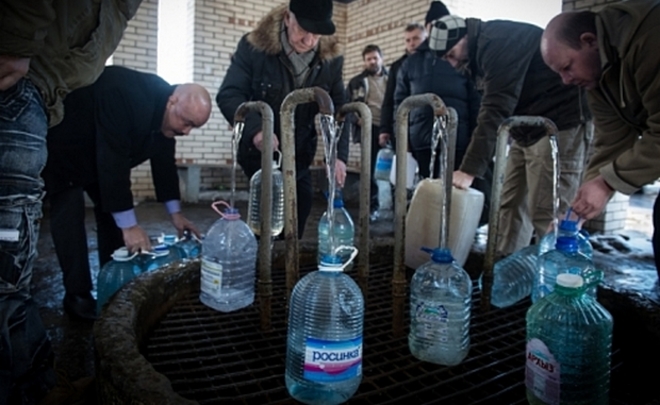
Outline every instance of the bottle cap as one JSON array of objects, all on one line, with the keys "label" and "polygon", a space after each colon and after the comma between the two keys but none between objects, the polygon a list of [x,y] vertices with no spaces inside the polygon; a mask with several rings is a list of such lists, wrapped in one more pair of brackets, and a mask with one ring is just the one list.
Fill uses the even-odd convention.
[{"label": "bottle cap", "polygon": [[561,273],[557,275],[556,282],[557,285],[568,288],[579,288],[583,286],[584,282],[583,278],[580,275],[568,273]]},{"label": "bottle cap", "polygon": [[451,263],[455,260],[451,254],[450,249],[444,248],[438,248],[432,249],[423,247],[420,249],[432,255],[430,259],[436,263],[440,263],[445,264]]},{"label": "bottle cap", "polygon": [[569,253],[573,253],[578,251],[578,247],[577,238],[573,236],[562,236],[558,237],[555,245],[556,249],[560,251]]},{"label": "bottle cap", "polygon": [[337,255],[323,254],[319,266],[319,270],[328,271],[342,271],[342,262],[341,258]]},{"label": "bottle cap", "polygon": [[164,244],[161,244],[154,246],[153,251],[154,256],[165,256],[165,255],[169,254],[169,246],[168,246]]},{"label": "bottle cap", "polygon": [[566,219],[560,221],[559,229],[563,231],[571,232],[572,233],[576,233],[578,230],[578,223],[579,222]]},{"label": "bottle cap", "polygon": [[164,235],[162,239],[164,244],[169,245],[175,244],[177,241],[177,237],[174,235]]}]

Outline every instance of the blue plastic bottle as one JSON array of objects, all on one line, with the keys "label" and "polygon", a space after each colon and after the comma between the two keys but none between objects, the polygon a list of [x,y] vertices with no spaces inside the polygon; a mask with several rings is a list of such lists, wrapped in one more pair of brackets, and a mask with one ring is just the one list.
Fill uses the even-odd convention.
[{"label": "blue plastic bottle", "polygon": [[469,331],[471,307],[472,283],[469,276],[463,268],[455,262],[448,249],[423,249],[432,253],[431,260],[417,269],[413,276],[411,283],[409,346],[411,352],[417,359],[447,366],[459,364],[468,354],[470,343]]},{"label": "blue plastic bottle", "polygon": [[560,404],[565,405],[608,405],[613,320],[609,312],[592,297],[586,293],[582,277],[576,274],[562,273],[557,276],[557,282],[553,292],[531,306],[527,313],[527,337],[525,379],[529,404],[534,405]]},{"label": "blue plastic bottle", "polygon": [[183,237],[179,239],[176,245],[182,253],[184,260],[191,260],[195,259],[199,257],[201,253],[201,249],[202,245],[199,239],[188,230],[186,229],[183,233]]},{"label": "blue plastic bottle", "polygon": [[185,258],[185,253],[178,244],[178,239],[176,235],[170,234],[163,234],[161,238],[163,244],[167,246],[170,250],[171,258],[172,256],[173,261],[181,260]]},{"label": "blue plastic bottle", "polygon": [[[536,302],[541,298],[547,295],[551,292],[556,282],[557,275],[564,273],[568,273],[580,275],[585,278],[587,274],[593,272],[594,268],[593,261],[578,251],[578,242],[576,236],[559,236],[557,240],[555,249],[545,253],[538,258],[538,270],[535,275],[534,284],[532,291],[532,302]],[[596,287],[595,285],[586,292],[594,297],[596,296]]]},{"label": "blue plastic bottle", "polygon": [[[339,193],[336,193],[333,202],[334,213],[333,232],[335,239],[335,247],[340,246],[353,246],[354,242],[355,229],[353,221],[344,206],[343,199]],[[330,239],[328,215],[325,211],[318,223],[318,262],[320,263],[323,257],[331,254],[332,247]],[[338,253],[344,263],[346,263],[351,254],[350,251],[343,251]]]},{"label": "blue plastic bottle", "polygon": [[[393,161],[394,156],[394,152],[391,145],[389,143],[378,151],[374,173],[374,180],[380,180],[389,182]],[[376,147],[373,144],[372,147]]]},{"label": "blue plastic bottle", "polygon": [[255,236],[246,223],[242,220],[238,210],[223,203],[227,206],[224,213],[220,213],[215,206],[219,203],[214,203],[213,207],[222,217],[209,228],[202,245],[201,272],[201,286],[200,301],[210,307],[223,312],[231,312],[245,307],[253,303],[254,299],[255,276],[257,253],[257,242]]},{"label": "blue plastic bottle", "polygon": [[[309,273],[296,284],[290,301],[287,342],[285,380],[288,392],[295,399],[306,404],[325,405],[339,404],[345,402],[357,391],[362,379],[362,359],[364,300],[360,288],[343,270],[347,263],[343,264],[338,256],[325,256],[321,262],[317,271]],[[353,254],[349,261],[355,257],[357,249],[353,248]]]},{"label": "blue plastic bottle", "polygon": [[[530,245],[496,262],[493,269],[493,285],[491,295],[491,302],[495,307],[503,308],[512,305],[526,297],[531,293],[533,287],[535,274],[537,271],[538,251],[539,245]],[[482,277],[479,278],[479,286],[482,287]]]},{"label": "blue plastic bottle", "polygon": [[578,251],[590,259],[593,259],[593,248],[589,240],[589,234],[585,229],[578,230],[578,222],[564,219],[560,221],[559,228],[558,226],[557,234],[553,231],[545,235],[541,240],[539,244],[539,256],[555,248],[557,236],[576,236],[578,243]]},{"label": "blue plastic bottle", "polygon": [[146,256],[142,260],[142,268],[143,272],[147,272],[154,271],[160,268],[181,260],[180,254],[178,250],[173,249],[169,246],[165,244],[161,244],[153,246],[153,250],[142,255]]},{"label": "blue plastic bottle", "polygon": [[112,260],[104,265],[99,272],[97,278],[97,314],[100,314],[102,308],[109,299],[125,284],[134,278],[141,271],[138,263],[134,259],[137,254],[130,254],[127,248],[123,247],[114,251],[112,256]]}]

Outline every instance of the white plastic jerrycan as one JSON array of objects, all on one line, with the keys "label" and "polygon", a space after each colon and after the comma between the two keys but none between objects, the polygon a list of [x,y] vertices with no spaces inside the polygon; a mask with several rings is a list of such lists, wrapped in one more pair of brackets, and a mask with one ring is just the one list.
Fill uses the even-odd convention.
[{"label": "white plastic jerrycan", "polygon": [[[439,179],[424,179],[418,185],[413,195],[405,221],[405,265],[415,269],[428,261],[428,254],[420,249],[423,247],[435,247],[439,245],[440,225],[440,220],[444,190],[443,182]],[[464,266],[472,246],[484,204],[484,196],[482,192],[472,188],[464,190],[453,187],[452,191],[447,238],[447,246],[451,251],[457,263]]]},{"label": "white plastic jerrycan", "polygon": [[[407,170],[406,173],[406,188],[412,190],[415,186],[414,182],[418,164],[416,160],[413,156],[411,152],[407,152],[406,161]],[[395,154],[393,157],[392,165],[390,173],[390,183],[394,186],[396,186],[397,159]]]}]

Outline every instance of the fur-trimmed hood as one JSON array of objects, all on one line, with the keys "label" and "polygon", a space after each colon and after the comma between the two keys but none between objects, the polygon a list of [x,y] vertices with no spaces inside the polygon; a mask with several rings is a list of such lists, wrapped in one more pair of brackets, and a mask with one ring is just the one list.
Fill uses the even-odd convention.
[{"label": "fur-trimmed hood", "polygon": [[[282,45],[280,39],[281,28],[283,23],[284,15],[288,8],[288,4],[283,4],[270,11],[266,16],[259,21],[256,28],[248,36],[247,40],[253,47],[270,55],[276,55],[282,51]],[[318,54],[321,60],[330,60],[341,55],[341,47],[336,36],[321,36],[318,46]]]}]

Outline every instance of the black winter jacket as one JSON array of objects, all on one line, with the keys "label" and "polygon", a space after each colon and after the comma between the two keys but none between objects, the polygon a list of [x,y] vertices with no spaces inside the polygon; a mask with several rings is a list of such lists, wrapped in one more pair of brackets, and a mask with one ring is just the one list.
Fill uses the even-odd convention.
[{"label": "black winter jacket", "polygon": [[[274,131],[280,139],[280,107],[285,97],[295,89],[290,61],[283,51],[280,38],[286,5],[277,7],[261,20],[255,30],[243,37],[240,41],[216,98],[217,103],[222,113],[229,123],[233,125],[235,112],[241,103],[248,101],[264,101],[272,108],[274,115]],[[328,92],[333,101],[336,112],[345,102],[345,90],[342,78],[343,61],[336,38],[323,36],[319,42],[318,51],[311,65],[311,69],[305,83],[305,87],[319,87]],[[310,166],[316,153],[317,135],[314,119],[319,110],[315,102],[297,106],[295,113],[295,136],[296,170],[300,172]],[[253,138],[261,129],[261,117],[257,112],[251,112],[246,116],[245,125],[238,152],[238,162],[249,177],[261,168],[261,152],[254,147]],[[341,135],[338,145],[338,158],[346,163],[348,159],[348,136]]]},{"label": "black winter jacket", "polygon": [[[409,56],[403,63],[397,75],[397,82],[394,97],[395,111],[405,98],[411,95],[417,95],[427,93],[434,93],[442,99],[446,106],[454,108],[458,115],[458,129],[456,147],[456,163],[460,163],[460,158],[465,151],[469,142],[472,131],[475,127],[480,104],[480,96],[471,80],[458,72],[446,61],[438,57],[434,51],[430,50],[427,40],[418,47],[415,53]],[[409,117],[409,143],[411,151],[427,150],[431,148],[431,141],[433,121],[433,112],[431,106],[411,110]]]},{"label": "black winter jacket", "polygon": [[390,141],[394,143],[394,118],[395,114],[394,105],[394,94],[396,86],[397,76],[399,69],[408,56],[407,52],[390,66],[388,80],[386,89],[381,110],[381,118],[380,133],[387,133],[391,135]]},{"label": "black winter jacket", "polygon": [[102,209],[106,212],[120,212],[134,207],[131,189],[131,169],[149,159],[157,198],[161,202],[180,199],[179,182],[175,160],[175,140],[162,135],[161,130],[166,104],[175,87],[170,85],[158,76],[117,66],[108,66],[94,84],[71,92],[64,101],[65,114],[63,122],[49,130],[47,138],[48,156],[47,165],[43,172],[47,192],[54,193],[71,186],[85,186],[98,181],[100,188]]},{"label": "black winter jacket", "polygon": [[[560,130],[572,128],[589,119],[590,115],[583,92],[575,86],[567,86],[562,83],[560,76],[553,72],[543,61],[540,52],[540,41],[543,30],[533,25],[517,22],[499,20],[484,22],[478,19],[467,19],[469,71],[482,94],[482,106],[479,112],[477,129],[473,133],[471,142],[461,166],[462,171],[475,176],[482,176],[492,160],[495,147],[498,127],[506,118],[516,115],[544,116],[552,120]],[[543,130],[527,131],[525,139],[512,132],[514,139],[524,145],[530,145],[546,134]]]}]

